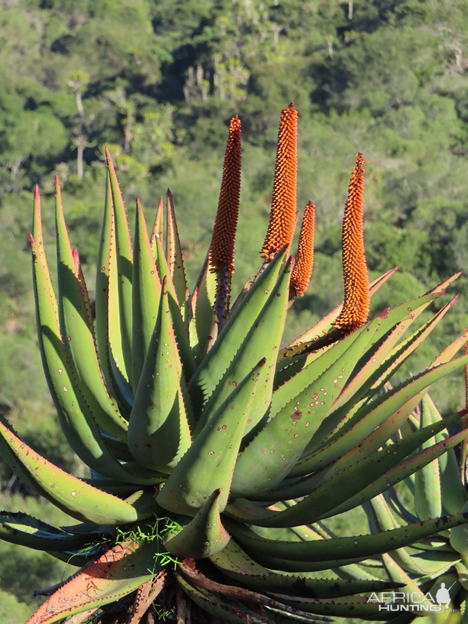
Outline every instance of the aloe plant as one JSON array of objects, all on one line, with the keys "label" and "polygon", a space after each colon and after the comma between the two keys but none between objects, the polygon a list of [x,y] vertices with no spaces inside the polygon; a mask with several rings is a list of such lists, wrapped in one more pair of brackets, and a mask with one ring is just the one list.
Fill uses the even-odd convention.
[{"label": "aloe plant", "polygon": [[371,501],[468,438],[468,430],[433,441],[463,415],[458,413],[411,432],[388,452],[388,441],[405,426],[424,392],[437,381],[468,363],[468,355],[453,359],[458,342],[443,352],[427,369],[392,389],[386,382],[441,320],[453,300],[405,338],[404,334],[431,302],[440,297],[453,278],[414,300],[383,311],[368,321],[370,297],[394,273],[394,269],[369,284],[364,252],[363,223],[364,157],[359,154],[351,177],[343,222],[344,302],[289,346],[280,346],[286,317],[295,298],[305,292],[313,266],[314,206],[310,201],[304,213],[296,260],[289,256],[296,221],[297,113],[292,104],[281,113],[270,220],[262,251],[263,265],[231,303],[231,287],[241,174],[240,119],[231,119],[218,208],[211,245],[193,292],[188,292],[172,194],[159,204],[152,233],[148,233],[141,205],[138,201],[132,245],[122,196],[109,152],[107,158],[106,198],[96,277],[95,319],[77,251],[71,247],[63,214],[59,183],[56,179],[57,297],[52,286],[42,235],[40,195],[36,188],[31,240],[38,335],[44,369],[61,426],[72,449],[91,469],[90,479],[79,479],[60,470],[22,441],[3,418],[0,424],[0,452],[26,484],[74,518],[78,524],[58,529],[25,515],[2,512],[0,538],[50,553],[81,568],[55,591],[29,620],[29,624],[46,624],[70,618],[70,622],[154,622],[174,612],[180,622],[314,622],[328,615],[382,619],[378,603],[367,600],[373,593],[401,586],[400,580],[381,580],[368,565],[368,560],[467,522],[468,514],[455,508],[452,516],[414,521],[363,536],[334,537],[326,520]]}]

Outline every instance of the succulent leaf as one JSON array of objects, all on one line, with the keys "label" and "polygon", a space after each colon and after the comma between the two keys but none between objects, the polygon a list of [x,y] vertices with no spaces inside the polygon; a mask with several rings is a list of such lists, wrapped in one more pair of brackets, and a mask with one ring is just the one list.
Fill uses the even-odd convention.
[{"label": "succulent leaf", "polygon": [[[345,302],[343,302],[319,321],[312,327],[292,342],[280,352],[279,361],[285,358],[290,358],[296,353],[303,351],[305,347],[313,342],[324,334],[329,332],[332,328],[333,323],[340,313]],[[400,268],[397,266],[369,283],[369,295],[372,296],[380,287],[384,285],[389,278]]]},{"label": "succulent leaf", "polygon": [[[424,520],[442,515],[442,501],[439,462],[435,460],[420,470],[415,473],[415,507],[418,517]],[[430,409],[429,410],[424,396],[421,403],[420,428],[431,426],[433,422]],[[422,443],[422,449],[426,449],[436,443],[436,436]]]},{"label": "succulent leaf", "polygon": [[[460,472],[455,452],[455,449],[451,449],[438,458],[439,468],[441,493],[443,509],[449,514],[456,513],[461,510],[465,502],[464,491],[460,478]],[[429,394],[426,394],[423,398],[422,402],[426,410],[430,415],[433,422],[437,424],[443,419]],[[447,431],[442,431],[436,434],[435,438],[437,442],[441,442],[447,439],[449,435]]]},{"label": "succulent leaf", "polygon": [[208,266],[209,258],[209,252],[208,252],[195,286],[190,302],[194,328],[193,331],[196,337],[195,343],[193,347],[196,357],[197,362],[206,355],[209,342],[211,338],[210,333],[212,323],[214,306],[216,295],[216,275],[210,271]]},{"label": "succulent leaf", "polygon": [[186,385],[184,378],[170,313],[168,294],[165,288],[165,279],[159,307],[158,318],[149,347],[136,394],[130,419],[128,439],[129,448],[135,459],[146,467],[167,473],[178,463],[191,444],[190,424],[191,416],[184,398],[186,392],[181,387]]},{"label": "succulent leaf", "polygon": [[[216,342],[198,367],[189,384],[189,388],[194,402],[194,408],[199,409],[205,404],[226,372],[234,358],[269,298],[271,292],[275,286],[285,255],[285,250],[276,255],[274,259],[258,278],[246,295],[241,304],[226,323],[222,333],[223,339]],[[261,354],[258,359],[264,356]]]},{"label": "succulent leaf", "polygon": [[165,221],[164,216],[164,202],[162,197],[160,197],[157,210],[150,241],[152,251],[155,262],[157,257],[156,238],[158,238],[162,243],[164,240],[164,225]]},{"label": "succulent leaf", "polygon": [[176,534],[168,536],[164,542],[165,548],[173,555],[183,557],[189,557],[197,559],[209,557],[224,549],[230,540],[230,536],[224,528],[221,521],[219,506],[221,491],[219,488],[213,492],[194,518]]},{"label": "succulent leaf", "polygon": [[156,540],[152,542],[146,542],[140,545],[135,540],[116,545],[105,553],[96,561],[78,572],[50,597],[39,608],[26,624],[52,624],[74,614],[88,610],[94,606],[101,606],[114,601],[131,592],[153,577],[158,568],[158,564],[154,557],[160,547]]},{"label": "succulent leaf", "polygon": [[[320,365],[320,359],[314,362],[308,367],[304,369],[285,385],[298,387],[304,377],[308,379],[306,389],[290,400],[277,414],[273,414],[271,419],[239,457],[233,481],[233,492],[242,497],[253,497],[257,494],[278,484],[296,463],[311,440],[322,424],[343,387],[347,384],[356,364],[370,342],[378,339],[380,334],[386,332],[385,317],[378,317],[365,328],[360,330],[357,338],[353,339],[354,333],[346,340],[351,343],[348,349],[322,374],[314,379],[313,369]],[[344,445],[349,438],[353,438],[353,446],[365,436],[363,431],[360,440],[351,433],[343,443],[344,437],[340,438],[335,442],[335,446],[340,446],[338,457],[347,450]],[[327,362],[331,360],[335,349],[331,348],[323,357]],[[283,386],[277,393],[286,394]],[[368,432],[367,424],[361,427]],[[389,418],[390,412],[384,417]],[[400,404],[391,413],[400,407]],[[342,444],[345,450],[341,449]]]},{"label": "succulent leaf", "polygon": [[80,535],[74,535],[62,530],[58,529],[32,517],[22,513],[12,513],[4,511],[0,513],[0,535],[2,540],[15,544],[26,546],[33,549],[47,551],[51,550],[58,551],[68,551],[80,549],[90,544],[90,537],[87,533]]},{"label": "succulent leaf", "polygon": [[[420,393],[425,391],[431,385],[465,364],[463,357],[421,373],[375,400],[365,405],[354,415],[351,427],[340,437],[336,437],[327,448],[315,455],[314,460],[310,459],[307,463],[308,473],[313,471],[332,461],[337,460],[336,467],[349,463],[351,457],[358,461],[370,456],[378,450],[399,428],[405,421],[419,402],[421,398]],[[320,461],[321,457],[325,457],[325,462]]]},{"label": "succulent leaf", "polygon": [[106,525],[134,522],[138,519],[138,513],[134,507],[117,497],[101,491],[65,472],[48,461],[19,439],[4,423],[0,421],[0,446],[2,450],[2,454],[13,470],[37,492],[52,502],[58,507],[73,517],[84,522]]},{"label": "succulent leaf", "polygon": [[214,490],[221,490],[219,508],[223,512],[228,499],[236,459],[246,424],[251,415],[252,406],[255,402],[256,394],[266,372],[265,360],[262,360],[234,389],[200,433],[174,470],[163,487],[159,492],[156,499],[161,506],[170,511],[194,515],[204,504]]},{"label": "succulent leaf", "polygon": [[463,411],[452,415],[434,425],[430,424],[421,430],[404,437],[394,444],[388,443],[376,452],[368,457],[363,459],[353,453],[346,454],[336,462],[330,461],[327,466],[317,466],[313,473],[283,487],[269,490],[265,495],[257,495],[256,500],[263,500],[269,496],[279,500],[288,500],[303,497],[319,488],[322,495],[327,497],[327,502],[344,495],[350,497],[354,491],[358,491],[371,483],[417,450],[420,445],[433,437],[435,433],[445,429],[457,422],[462,417]]},{"label": "succulent leaf", "polygon": [[36,304],[36,311],[39,341],[45,374],[59,417],[61,425],[68,442],[80,458],[93,469],[108,476],[132,481],[132,477],[125,471],[109,452],[103,440],[93,414],[74,375],[67,356],[53,308],[54,295],[52,290],[43,247],[39,248],[31,235],[31,241],[33,252],[33,270]]},{"label": "succulent leaf", "polygon": [[434,445],[417,456],[406,461],[402,464],[392,469],[382,476],[378,478],[370,485],[362,490],[359,494],[352,496],[345,502],[334,509],[332,515],[336,513],[341,513],[350,509],[369,500],[380,493],[385,491],[390,487],[412,475],[418,470],[456,446],[468,437],[468,432],[462,431],[441,442]]},{"label": "succulent leaf", "polygon": [[167,192],[167,258],[171,277],[183,319],[185,319],[188,294],[182,250],[178,231],[173,198],[172,194],[169,189]]},{"label": "succulent leaf", "polygon": [[230,624],[245,624],[247,620],[251,624],[270,624],[271,620],[265,618],[248,609],[239,602],[225,597],[220,597],[189,583],[186,579],[179,575],[178,580],[179,584],[184,592],[188,595],[190,599],[202,608],[203,610],[216,617],[222,617],[224,621]]},{"label": "succulent leaf", "polygon": [[387,581],[371,580],[349,580],[318,578],[313,574],[305,573],[301,575],[290,574],[271,570],[260,565],[245,552],[235,541],[231,540],[220,552],[210,555],[210,559],[222,572],[236,581],[245,584],[254,589],[275,592],[286,592],[293,595],[297,594],[313,598],[333,598],[374,591],[383,591],[392,587]]},{"label": "succulent leaf", "polygon": [[96,278],[96,334],[99,357],[104,375],[109,387],[113,387],[118,397],[121,411],[128,416],[132,403],[132,397],[121,340],[121,313],[119,299],[117,256],[115,226],[115,215],[109,170],[107,170],[107,177],[105,207],[99,250]]},{"label": "succulent leaf", "polygon": [[116,261],[118,276],[117,283],[120,317],[120,330],[122,349],[128,379],[131,377],[130,372],[132,368],[132,298],[133,256],[129,228],[122,195],[110,153],[106,146],[106,154],[113,208],[115,245],[117,250]]},{"label": "succulent leaf", "polygon": [[137,198],[135,229],[133,274],[132,283],[133,308],[132,315],[133,322],[132,383],[134,394],[136,394],[139,381],[156,322],[162,288],[149,243],[145,220],[139,200]]},{"label": "succulent leaf", "polygon": [[190,345],[188,329],[182,316],[180,307],[177,299],[177,295],[165,254],[160,240],[156,237],[155,241],[157,252],[157,258],[156,263],[160,278],[162,283],[166,278],[166,286],[168,294],[170,311],[171,311],[172,321],[181,359],[183,363],[185,376],[187,381],[191,378],[195,370],[195,362]]},{"label": "succulent leaf", "polygon": [[220,406],[232,392],[241,379],[245,377],[251,369],[251,362],[265,358],[265,365],[268,371],[257,391],[250,418],[247,422],[244,434],[255,428],[267,411],[270,403],[273,386],[274,371],[288,307],[288,298],[291,264],[287,264],[276,285],[272,290],[266,303],[255,320],[252,327],[240,347],[230,365],[212,394],[201,415],[195,431],[196,436],[210,421]]},{"label": "succulent leaf", "polygon": [[121,415],[104,382],[96,351],[92,326],[89,322],[89,308],[86,287],[78,270],[76,254],[73,253],[69,240],[62,207],[60,187],[56,178],[56,217],[57,263],[60,327],[67,358],[71,365],[72,373],[80,390],[96,421],[110,433],[125,440],[127,432],[127,422]]},{"label": "succulent leaf", "polygon": [[377,619],[381,614],[380,607],[382,603],[376,602],[369,602],[367,597],[363,596],[358,596],[343,598],[336,598],[328,600],[297,598],[282,594],[272,594],[276,599],[303,611],[313,614],[342,617],[348,617],[370,619]]},{"label": "succulent leaf", "polygon": [[236,540],[249,552],[260,553],[279,558],[284,557],[291,560],[305,562],[334,560],[340,558],[359,558],[363,560],[368,557],[387,552],[410,544],[439,531],[463,525],[468,521],[468,512],[463,512],[455,515],[415,523],[389,531],[367,535],[303,542],[286,542],[261,538],[250,529],[230,520],[226,520],[226,526]]}]

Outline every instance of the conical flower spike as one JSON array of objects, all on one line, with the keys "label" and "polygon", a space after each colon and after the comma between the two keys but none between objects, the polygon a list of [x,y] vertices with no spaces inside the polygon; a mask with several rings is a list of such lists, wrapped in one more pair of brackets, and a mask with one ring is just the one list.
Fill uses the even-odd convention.
[{"label": "conical flower spike", "polygon": [[364,248],[363,225],[363,195],[364,183],[363,170],[364,158],[362,153],[358,153],[355,167],[352,174],[348,189],[348,196],[345,208],[342,233],[344,288],[344,304],[341,313],[333,324],[334,327],[348,333],[360,327],[367,321],[370,302],[369,285]]},{"label": "conical flower spike", "polygon": [[298,115],[292,102],[287,109],[282,110],[278,139],[274,180],[272,204],[268,229],[261,253],[266,260],[270,260],[284,245],[290,245],[293,237],[296,215],[297,171],[297,125]]},{"label": "conical flower spike", "polygon": [[304,215],[301,228],[296,261],[293,270],[290,284],[293,295],[297,295],[302,296],[307,288],[312,274],[314,255],[314,240],[315,218],[315,207],[310,200],[305,209]]},{"label": "conical flower spike", "polygon": [[209,260],[210,270],[217,274],[217,281],[214,322],[217,326],[216,334],[221,331],[229,303],[231,275],[234,271],[234,249],[239,209],[241,178],[241,122],[237,115],[230,120],[229,132],[225,155],[222,181],[216,217],[211,244]]},{"label": "conical flower spike", "polygon": [[226,271],[234,273],[234,250],[239,208],[241,180],[241,122],[237,115],[230,120],[229,133],[225,155],[222,181],[216,218],[212,237],[210,257],[210,267],[213,272]]}]

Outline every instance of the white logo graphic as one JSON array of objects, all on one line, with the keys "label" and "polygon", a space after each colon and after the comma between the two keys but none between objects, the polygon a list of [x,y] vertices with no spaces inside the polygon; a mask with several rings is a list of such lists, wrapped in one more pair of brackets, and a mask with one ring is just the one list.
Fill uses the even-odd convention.
[{"label": "white logo graphic", "polygon": [[449,590],[445,588],[445,583],[443,582],[442,581],[441,585],[436,594],[436,599],[437,603],[441,606],[444,605],[448,609],[450,605],[450,595]]},{"label": "white logo graphic", "polygon": [[419,591],[413,592],[383,592],[379,595],[373,592],[366,602],[370,603],[379,603],[379,611],[404,612],[438,612],[450,610],[450,591],[455,584],[454,582],[448,589],[443,581],[434,596],[430,592],[424,593]]}]

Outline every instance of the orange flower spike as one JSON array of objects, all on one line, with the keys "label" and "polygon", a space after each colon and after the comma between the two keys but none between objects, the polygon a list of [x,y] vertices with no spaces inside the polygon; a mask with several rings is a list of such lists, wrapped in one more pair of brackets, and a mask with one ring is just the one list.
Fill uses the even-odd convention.
[{"label": "orange flower spike", "polygon": [[241,177],[241,122],[237,115],[230,120],[229,132],[225,155],[222,180],[217,213],[212,237],[210,257],[210,271],[215,272],[224,270],[230,273],[234,273],[234,251],[240,199]]},{"label": "orange flower spike", "polygon": [[291,277],[290,286],[296,295],[302,296],[307,288],[312,274],[314,255],[314,241],[315,219],[315,206],[310,200],[305,209],[299,239],[297,257]]},{"label": "orange flower spike", "polygon": [[341,313],[333,324],[334,327],[348,333],[360,327],[367,321],[369,312],[370,302],[369,285],[364,247],[363,224],[364,157],[362,153],[358,153],[355,167],[350,180],[347,199],[344,214],[342,234],[344,288],[344,304]]},{"label": "orange flower spike", "polygon": [[282,113],[279,129],[273,190],[272,204],[268,229],[261,253],[264,258],[269,260],[285,245],[291,245],[294,232],[296,207],[297,183],[297,136],[298,114],[292,102]]}]

